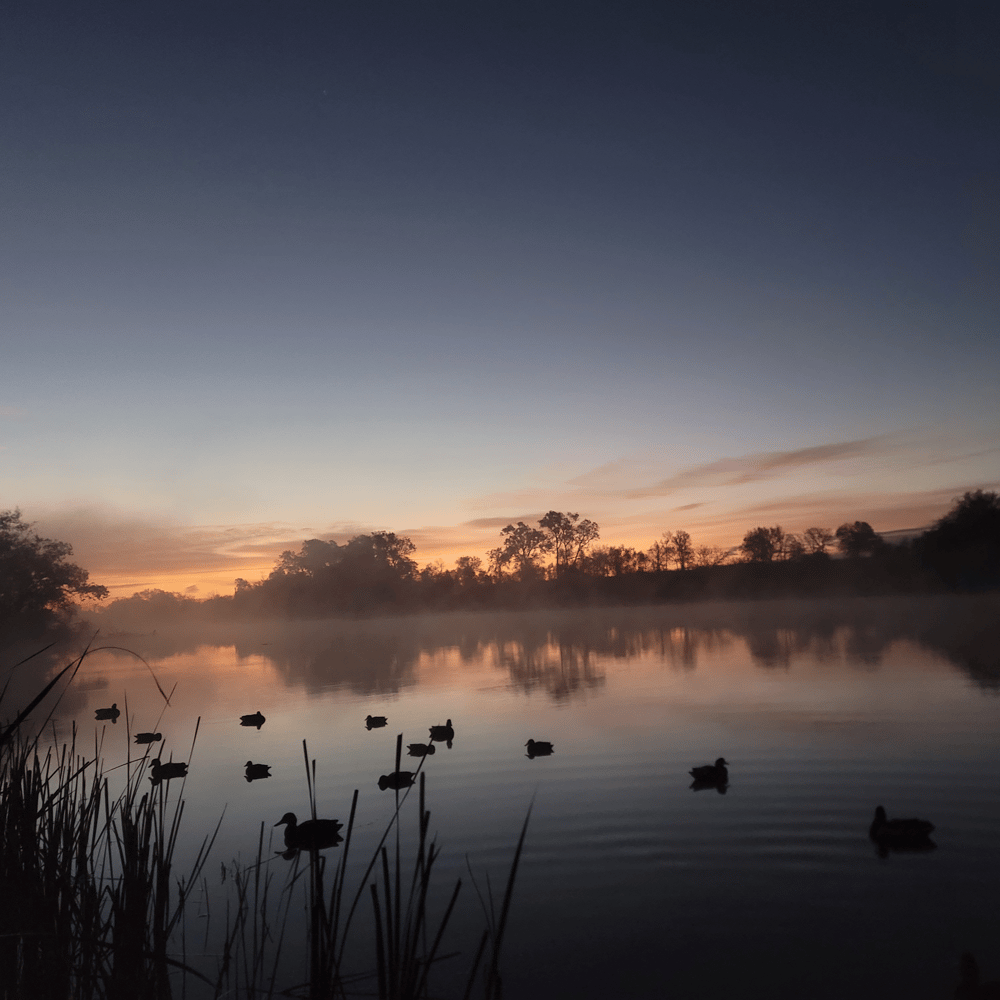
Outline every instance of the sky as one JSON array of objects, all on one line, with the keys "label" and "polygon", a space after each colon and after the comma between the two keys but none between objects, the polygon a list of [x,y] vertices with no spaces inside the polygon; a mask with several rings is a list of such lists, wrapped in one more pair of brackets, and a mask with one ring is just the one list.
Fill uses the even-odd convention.
[{"label": "sky", "polygon": [[603,543],[647,547],[665,530],[688,529],[696,544],[735,546],[753,526],[779,524],[789,532],[865,519],[879,532],[926,527],[968,489],[1000,487],[1000,335],[1000,171],[998,5],[956,3],[690,3],[204,2],[68,4],[13,0],[0,33],[0,260],[0,509],[20,508],[41,534],[71,542],[76,560],[118,597],[153,586],[205,596],[266,575],[282,549],[382,529],[411,537],[420,564],[487,552],[505,524],[563,509],[597,521]]}]

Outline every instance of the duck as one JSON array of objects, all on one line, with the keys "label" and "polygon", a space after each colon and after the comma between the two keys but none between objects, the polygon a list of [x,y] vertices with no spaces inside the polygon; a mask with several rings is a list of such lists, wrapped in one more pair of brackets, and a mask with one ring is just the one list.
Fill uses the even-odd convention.
[{"label": "duck", "polygon": [[532,758],[536,756],[542,756],[551,755],[554,750],[553,743],[546,741],[536,741],[530,738],[525,745],[527,748],[527,757]]},{"label": "duck", "polygon": [[721,757],[716,760],[714,765],[707,765],[695,767],[689,771],[695,782],[716,785],[728,783],[727,761]]},{"label": "duck", "polygon": [[421,757],[428,755],[432,755],[437,751],[432,743],[424,744],[420,743],[408,744],[408,756]]},{"label": "duck", "polygon": [[981,983],[978,965],[972,953],[966,952],[961,956],[960,969],[960,981],[954,992],[955,1000],[1000,1000],[1000,982],[996,981]]},{"label": "duck", "polygon": [[379,728],[387,725],[387,717],[383,716],[373,716],[369,714],[366,718],[366,728],[370,730],[374,728]]},{"label": "duck", "polygon": [[186,777],[188,773],[188,764],[184,762],[172,762],[162,763],[159,758],[153,760],[151,764],[152,772],[150,779],[152,783],[157,784],[162,781],[178,777]]},{"label": "duck", "polygon": [[444,726],[436,725],[429,727],[430,733],[430,740],[450,743],[454,737],[454,730],[452,726],[452,720],[449,718]]},{"label": "duck", "polygon": [[97,720],[110,720],[114,723],[116,722],[118,717],[121,713],[117,708],[117,704],[114,702],[110,708],[101,708],[96,710],[95,715]]},{"label": "duck", "polygon": [[398,791],[413,785],[415,778],[414,773],[409,771],[395,771],[388,775],[381,775],[378,781],[378,786],[382,791],[391,788]]},{"label": "duck", "polygon": [[245,766],[245,777],[248,782],[258,779],[268,778],[271,776],[270,771],[270,765],[259,763],[254,763],[248,759]]},{"label": "duck", "polygon": [[322,819],[309,820],[298,825],[296,815],[292,812],[286,812],[274,827],[285,825],[284,842],[287,850],[307,850],[314,851],[336,846],[344,839],[338,835],[343,825],[338,820]]},{"label": "duck", "polygon": [[162,733],[156,733],[144,732],[142,733],[136,733],[134,741],[137,744],[148,744],[162,740]]},{"label": "duck", "polygon": [[242,715],[240,718],[240,726],[255,726],[259,730],[266,720],[264,716],[258,711],[254,714]]},{"label": "duck", "polygon": [[930,821],[914,818],[888,820],[885,808],[879,805],[876,809],[874,818],[869,829],[869,838],[878,845],[882,854],[890,850],[902,851],[911,850],[930,850],[937,846],[930,839],[930,834],[936,829]]}]

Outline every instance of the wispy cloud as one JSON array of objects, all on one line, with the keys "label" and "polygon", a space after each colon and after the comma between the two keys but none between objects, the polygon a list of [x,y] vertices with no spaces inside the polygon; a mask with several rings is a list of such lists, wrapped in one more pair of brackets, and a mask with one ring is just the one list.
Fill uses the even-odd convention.
[{"label": "wispy cloud", "polygon": [[667,496],[681,489],[696,487],[720,487],[736,486],[775,478],[788,471],[846,460],[884,455],[899,448],[898,442],[893,435],[881,435],[874,437],[814,446],[787,451],[760,452],[738,457],[727,457],[711,462],[690,467],[650,485],[624,490],[621,495],[623,499],[633,500]]},{"label": "wispy cloud", "polygon": [[812,525],[834,528],[841,522],[859,520],[868,521],[878,530],[924,529],[945,513],[957,498],[970,488],[996,489],[1000,483],[952,486],[919,491],[874,491],[868,490],[844,491],[840,490],[778,497],[729,509],[719,515],[706,518],[701,523],[707,527],[717,522],[720,526],[744,525],[746,530],[760,525],[779,523],[787,529],[798,531]]},{"label": "wispy cloud", "polygon": [[[726,488],[773,480],[808,469],[883,457],[902,452],[913,443],[906,434],[898,433],[810,446],[792,450],[759,452],[727,457],[696,465],[656,478],[656,465],[663,466],[651,456],[639,456],[607,462],[561,482],[482,495],[468,502],[468,506],[482,511],[540,509],[584,510],[599,505],[664,498],[685,490]],[[484,517],[467,523],[488,527],[500,520],[507,524],[512,515],[505,515],[505,519]],[[686,504],[672,509],[680,511],[694,509],[694,504]]]},{"label": "wispy cloud", "polygon": [[547,511],[498,517],[480,518],[462,522],[464,526],[476,529],[483,529],[502,528],[511,523],[519,521],[529,522],[538,520],[543,517]]}]

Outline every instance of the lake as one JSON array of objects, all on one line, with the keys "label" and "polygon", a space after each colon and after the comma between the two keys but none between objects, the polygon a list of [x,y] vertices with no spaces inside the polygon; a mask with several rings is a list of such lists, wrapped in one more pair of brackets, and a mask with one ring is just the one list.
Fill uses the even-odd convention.
[{"label": "lake", "polygon": [[[274,824],[287,810],[309,815],[302,740],[317,763],[318,815],[346,820],[353,789],[359,789],[356,865],[377,841],[394,808],[394,793],[378,789],[377,778],[392,770],[397,733],[408,743],[426,741],[429,726],[452,719],[456,738],[424,761],[431,826],[443,850],[437,879],[442,901],[463,877],[452,943],[466,954],[441,966],[438,994],[457,996],[484,920],[468,871],[500,896],[524,817],[532,809],[502,961],[507,998],[705,997],[950,998],[962,951],[972,950],[989,978],[1000,978],[1000,797],[997,793],[1000,758],[1000,600],[988,597],[783,602],[431,616],[382,620],[159,627],[154,635],[98,635],[96,645],[119,644],[143,656],[172,700],[167,708],[146,663],[118,649],[91,654],[57,710],[57,734],[78,723],[84,747],[96,736],[107,767],[142,753],[128,742],[124,716],[114,725],[94,722],[94,709],[116,702],[131,728],[163,732],[162,757],[190,761],[190,777],[169,787],[186,801],[179,868],[224,813],[203,897],[191,912],[188,947],[224,907],[226,867],[254,859],[260,826],[281,846]],[[893,815],[933,820],[935,851],[879,855],[867,832],[877,804]],[[727,789],[691,790],[688,770],[723,756],[730,763]],[[246,782],[246,760],[271,764],[271,779]],[[526,757],[528,738],[555,744],[549,757]],[[240,727],[239,716],[260,710],[267,720],[260,729]],[[415,794],[403,812],[402,832],[413,838]],[[388,716],[387,728],[365,729],[368,714]],[[301,957],[291,945],[285,962],[292,976]]]}]

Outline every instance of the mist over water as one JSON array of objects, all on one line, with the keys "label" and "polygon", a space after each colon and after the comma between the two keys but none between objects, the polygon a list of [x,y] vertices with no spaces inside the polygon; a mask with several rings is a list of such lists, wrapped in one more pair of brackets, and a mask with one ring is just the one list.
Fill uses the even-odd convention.
[{"label": "mist over water", "polygon": [[[424,761],[432,823],[442,844],[441,893],[472,870],[501,884],[529,803],[534,805],[508,933],[504,977],[509,997],[715,996],[950,997],[962,951],[973,950],[988,971],[997,966],[999,865],[994,845],[1000,814],[994,780],[1000,758],[1000,600],[953,598],[724,604],[219,626],[157,628],[154,634],[111,635],[106,622],[96,642],[126,646],[145,659],[172,700],[166,709],[146,663],[113,649],[93,654],[57,710],[56,733],[101,731],[107,761],[125,760],[127,732],[162,731],[155,753],[190,762],[181,863],[226,810],[215,854],[221,864],[252,858],[262,823],[267,837],[286,810],[307,814],[302,741],[316,761],[319,815],[344,819],[354,788],[360,789],[358,860],[385,827],[394,797],[376,784],[391,769],[397,732],[408,743],[427,740],[428,727],[453,720],[455,740]],[[934,822],[936,851],[879,856],[867,830],[879,803],[893,816],[919,816]],[[461,898],[456,947],[473,950],[483,917],[468,881]],[[723,755],[729,763],[729,787],[692,791],[688,770]],[[528,738],[553,742],[553,755],[529,759],[523,746]],[[246,760],[270,764],[270,780],[245,782]],[[94,722],[96,707],[128,708],[116,725]],[[239,726],[240,715],[260,711],[267,720],[260,729]],[[366,730],[368,714],[388,716],[386,728]]]}]

